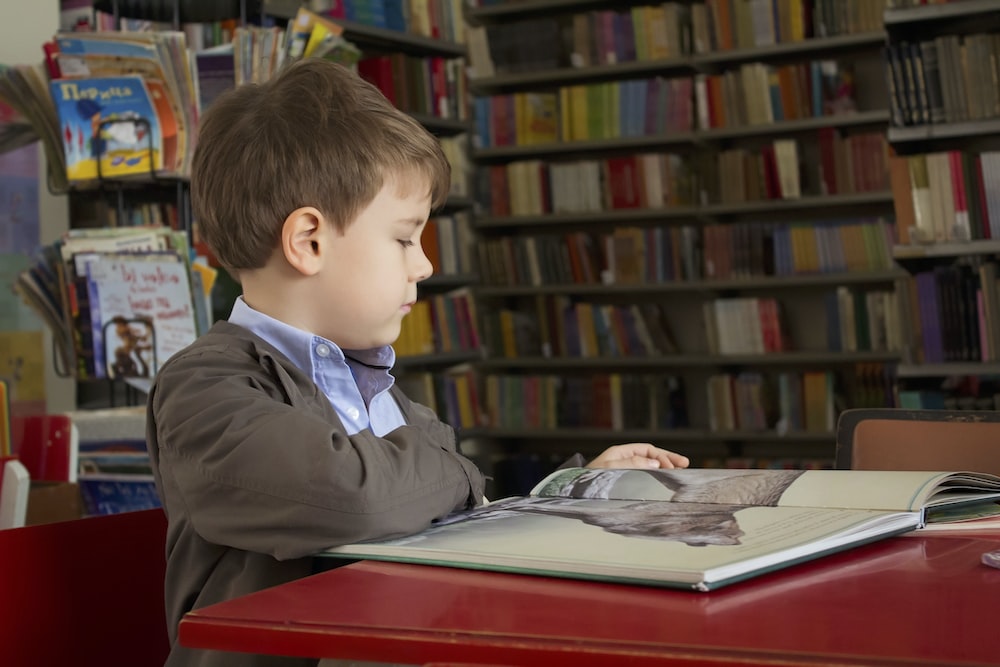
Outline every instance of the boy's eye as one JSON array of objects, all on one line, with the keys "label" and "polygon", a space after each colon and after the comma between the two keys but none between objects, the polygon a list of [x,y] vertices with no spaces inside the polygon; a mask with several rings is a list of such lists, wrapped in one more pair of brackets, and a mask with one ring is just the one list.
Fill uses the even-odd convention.
[{"label": "boy's eye", "polygon": [[405,248],[413,247],[415,245],[413,241],[409,239],[399,239],[399,243]]}]

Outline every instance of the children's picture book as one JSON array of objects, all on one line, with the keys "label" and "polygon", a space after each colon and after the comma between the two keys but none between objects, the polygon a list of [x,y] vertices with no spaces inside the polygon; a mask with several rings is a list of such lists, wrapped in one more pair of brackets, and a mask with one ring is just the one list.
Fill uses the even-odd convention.
[{"label": "children's picture book", "polygon": [[994,503],[1000,498],[1000,477],[974,473],[827,470],[640,469],[599,469],[573,468],[555,471],[537,485],[528,496],[508,498],[444,519],[422,533],[394,539],[336,547],[323,554],[336,557],[395,561],[681,588],[708,591],[778,569],[922,527],[935,511],[965,503]]},{"label": "children's picture book", "polygon": [[157,493],[144,438],[125,438],[116,439],[81,441],[79,457],[79,483],[85,511],[89,515],[103,515],[161,507]]},{"label": "children's picture book", "polygon": [[163,169],[163,140],[155,103],[142,77],[133,75],[80,79],[58,79],[50,82],[51,93],[58,112],[68,180],[72,182],[137,175],[148,175]]},{"label": "children's picture book", "polygon": [[149,253],[94,254],[87,259],[85,265],[95,365],[100,377],[152,377],[163,362],[198,337],[188,269],[183,259],[173,252]]}]

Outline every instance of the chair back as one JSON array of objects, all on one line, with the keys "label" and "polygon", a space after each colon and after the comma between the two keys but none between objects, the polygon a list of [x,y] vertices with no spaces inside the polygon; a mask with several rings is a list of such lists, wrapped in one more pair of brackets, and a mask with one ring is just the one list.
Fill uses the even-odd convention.
[{"label": "chair back", "polygon": [[106,667],[111,665],[162,666],[169,651],[164,605],[164,586],[166,519],[162,509],[157,509],[94,517],[0,531],[0,563],[5,571],[0,596],[0,665],[72,665],[76,667]]},{"label": "chair back", "polygon": [[845,410],[839,417],[837,431],[836,468],[841,469],[872,470],[927,470],[958,471],[962,470],[1000,474],[1000,412],[987,411],[914,410],[889,408]]}]

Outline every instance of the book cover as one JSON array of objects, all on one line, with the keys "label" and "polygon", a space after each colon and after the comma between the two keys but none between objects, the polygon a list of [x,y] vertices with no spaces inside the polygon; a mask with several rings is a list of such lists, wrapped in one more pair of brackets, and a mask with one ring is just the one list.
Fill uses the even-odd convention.
[{"label": "book cover", "polygon": [[105,254],[95,256],[86,264],[87,286],[91,307],[91,322],[95,353],[101,356],[105,377],[152,377],[160,366],[173,354],[194,341],[197,331],[188,269],[177,253]]},{"label": "book cover", "polygon": [[163,141],[156,108],[142,77],[133,75],[50,81],[50,89],[58,114],[69,182],[136,175],[147,175],[163,169]]},{"label": "book cover", "polygon": [[658,470],[572,468],[553,472],[526,496],[508,498],[444,519],[421,533],[396,539],[332,548],[322,555],[397,561],[683,588],[706,591],[813,558],[921,527],[933,511],[966,503],[994,503],[1000,495],[1000,477],[970,473],[822,470],[778,470],[702,469]]}]

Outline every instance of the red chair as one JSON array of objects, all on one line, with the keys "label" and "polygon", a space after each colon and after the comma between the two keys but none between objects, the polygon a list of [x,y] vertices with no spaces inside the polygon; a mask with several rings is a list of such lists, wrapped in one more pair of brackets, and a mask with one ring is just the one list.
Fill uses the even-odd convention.
[{"label": "red chair", "polygon": [[0,566],[3,570],[0,598],[0,664],[13,666],[28,665],[73,665],[77,667],[107,667],[115,665],[162,665],[169,651],[164,608],[164,583],[166,519],[162,510],[152,509],[0,531]]}]

